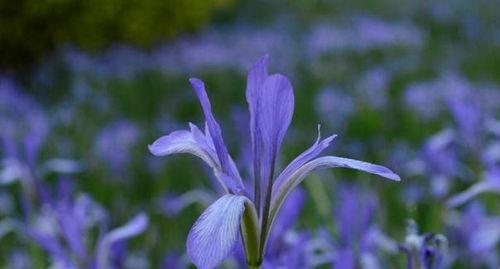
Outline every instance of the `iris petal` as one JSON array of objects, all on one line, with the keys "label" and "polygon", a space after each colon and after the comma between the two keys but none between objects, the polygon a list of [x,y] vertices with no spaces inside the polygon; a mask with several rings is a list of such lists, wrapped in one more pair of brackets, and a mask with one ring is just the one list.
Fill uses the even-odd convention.
[{"label": "iris petal", "polygon": [[97,269],[102,269],[109,268],[107,265],[112,245],[117,242],[128,239],[132,237],[136,236],[143,232],[147,228],[148,222],[148,217],[144,214],[139,214],[127,223],[124,225],[111,231],[105,235],[103,237],[100,241],[97,248]]},{"label": "iris petal", "polygon": [[334,168],[339,167],[344,168],[348,168],[375,174],[394,181],[400,181],[400,177],[389,169],[385,167],[357,160],[333,156],[326,156],[324,157],[320,157],[308,162],[294,172],[290,177],[286,178],[273,195],[273,199],[271,207],[270,217],[271,221],[269,225],[272,225],[278,211],[285,199],[294,188],[299,184],[313,171],[322,168]]},{"label": "iris petal", "polygon": [[202,144],[198,143],[192,133],[188,131],[183,130],[179,131],[175,131],[171,133],[156,140],[153,144],[148,146],[151,153],[156,156],[165,156],[173,154],[182,153],[188,153],[196,156],[200,158],[206,162],[210,166],[214,169],[220,169],[217,161],[213,159],[210,153],[204,148]]},{"label": "iris petal", "polygon": [[235,186],[234,188],[230,188],[233,192],[238,193],[244,189],[242,181],[238,173],[236,168],[232,162],[222,136],[222,132],[220,126],[215,119],[212,113],[211,106],[208,96],[205,89],[204,83],[200,79],[194,78],[189,79],[189,80],[197,95],[202,107],[205,117],[210,135],[213,141],[215,148],[221,167],[222,172],[227,174],[228,178],[234,181],[230,186]]},{"label": "iris petal", "polygon": [[220,198],[206,209],[193,226],[188,236],[187,243],[187,253],[192,262],[200,269],[210,269],[215,267],[223,261],[232,251],[237,243],[240,224],[243,212],[245,208],[244,205],[246,198],[243,196],[227,194]]},{"label": "iris petal", "polygon": [[337,135],[333,135],[328,137],[321,141],[320,130],[318,125],[318,137],[315,143],[309,148],[302,153],[291,162],[281,173],[278,177],[273,187],[273,191],[276,191],[283,182],[298,169],[307,162],[318,156],[321,152],[329,146],[331,142]]}]

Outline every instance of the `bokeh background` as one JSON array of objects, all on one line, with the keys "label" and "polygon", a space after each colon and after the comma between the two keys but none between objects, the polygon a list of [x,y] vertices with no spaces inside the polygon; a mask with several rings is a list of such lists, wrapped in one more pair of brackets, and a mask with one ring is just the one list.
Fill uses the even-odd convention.
[{"label": "bokeh background", "polygon": [[[109,243],[113,268],[190,268],[185,257],[185,239],[192,224],[217,193],[210,169],[192,156],[154,157],[148,152],[147,145],[174,130],[187,128],[188,121],[203,126],[202,112],[187,78],[195,76],[205,80],[217,120],[221,122],[226,142],[244,177],[248,179],[249,135],[244,91],[248,67],[264,54],[270,54],[270,70],[288,75],[295,89],[295,114],[280,155],[281,168],[315,140],[318,123],[324,135],[339,134],[328,153],[386,165],[403,177],[400,183],[386,182],[378,178],[342,170],[319,172],[302,183],[303,201],[296,207],[297,219],[283,234],[283,245],[293,245],[293,236],[305,233],[314,251],[299,252],[311,267],[332,268],[342,249],[351,249],[359,268],[374,268],[364,253],[374,253],[380,268],[405,268],[405,253],[386,247],[362,247],[364,230],[375,227],[390,240],[404,244],[408,239],[407,219],[414,220],[421,234],[431,232],[445,235],[449,244],[439,268],[498,268],[500,264],[500,4],[499,0],[457,1],[364,0],[330,1],[146,0],[142,1],[0,0],[0,268],[68,268],[68,258],[79,268],[90,268],[106,237]],[[143,222],[146,215],[149,224],[130,240],[115,242],[104,234],[133,220]],[[456,196],[471,188],[482,189],[478,195]],[[238,268],[237,257],[229,260],[222,268]],[[352,221],[351,230],[345,231],[345,221]],[[354,208],[350,215],[341,208]],[[366,212],[361,220],[355,212]]]}]

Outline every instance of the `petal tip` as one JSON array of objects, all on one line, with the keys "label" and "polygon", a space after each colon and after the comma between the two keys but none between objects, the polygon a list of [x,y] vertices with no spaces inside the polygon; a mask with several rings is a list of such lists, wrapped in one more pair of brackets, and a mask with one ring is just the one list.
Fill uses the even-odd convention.
[{"label": "petal tip", "polygon": [[189,81],[192,86],[196,88],[203,87],[204,87],[204,84],[202,80],[194,77],[190,78],[189,77]]},{"label": "petal tip", "polygon": [[150,144],[147,146],[150,153],[155,156],[159,156],[158,152],[155,146],[154,147],[154,143],[152,144]]}]

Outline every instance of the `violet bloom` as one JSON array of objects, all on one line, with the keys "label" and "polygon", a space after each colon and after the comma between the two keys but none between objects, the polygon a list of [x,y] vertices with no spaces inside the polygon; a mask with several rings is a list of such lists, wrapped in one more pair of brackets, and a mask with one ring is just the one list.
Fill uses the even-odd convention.
[{"label": "violet bloom", "polygon": [[388,252],[395,252],[398,246],[390,239],[386,237],[374,223],[374,214],[377,210],[377,201],[375,196],[371,193],[365,193],[358,191],[353,187],[344,186],[340,189],[339,198],[339,203],[335,208],[335,214],[339,234],[338,239],[333,246],[335,255],[332,269],[353,268],[377,269],[382,268],[376,254],[380,250],[384,250]]},{"label": "violet bloom", "polygon": [[[104,269],[121,268],[125,257],[121,254],[125,251],[123,242],[144,232],[148,224],[148,218],[143,212],[137,215],[122,226],[109,231],[106,227],[106,213],[102,207],[85,195],[80,195],[73,202],[69,197],[44,204],[39,213],[34,219],[33,223],[28,226],[26,230],[31,239],[47,252],[51,260],[52,268],[75,268]],[[99,229],[99,238],[91,243],[90,239],[94,228]],[[89,248],[93,242],[93,247]]]},{"label": "violet bloom", "polygon": [[148,148],[153,155],[162,156],[178,153],[190,153],[203,159],[214,171],[216,177],[225,191],[224,195],[207,208],[193,226],[188,236],[187,245],[187,253],[193,263],[201,269],[211,269],[221,263],[232,251],[237,243],[240,229],[247,262],[250,268],[260,268],[271,228],[283,203],[292,190],[313,171],[320,168],[346,167],[379,175],[399,182],[399,176],[384,167],[360,161],[333,156],[315,158],[331,143],[335,136],[331,136],[321,141],[319,135],[315,143],[291,162],[279,175],[275,176],[275,166],[280,147],[287,129],[291,121],[294,107],[294,98],[292,86],[288,79],[280,74],[268,75],[267,68],[268,57],[266,55],[254,65],[248,74],[246,96],[250,112],[250,126],[253,160],[254,193],[253,198],[248,194],[238,171],[223,141],[221,128],[213,116],[210,103],[202,81],[191,77],[190,82],[196,93],[202,106],[206,121],[206,126],[204,134],[195,124],[190,124],[190,130],[179,130],[158,139]]},{"label": "violet bloom", "polygon": [[407,269],[437,269],[442,268],[445,254],[448,247],[448,241],[444,235],[431,233],[426,233],[422,235],[418,234],[418,228],[416,223],[412,220],[408,220],[407,225],[407,236],[406,234],[405,242],[399,245],[399,250],[407,255]]},{"label": "violet bloom", "polygon": [[136,124],[127,120],[118,120],[107,125],[97,134],[94,147],[97,155],[102,161],[106,161],[107,166],[110,168],[111,172],[117,175],[122,175],[127,173],[123,173],[129,165],[131,157],[131,152],[134,145],[141,135],[140,131]]},{"label": "violet bloom", "polygon": [[498,255],[498,247],[500,247],[500,216],[488,215],[484,206],[478,202],[473,202],[468,205],[460,212],[452,212],[449,216],[447,220],[450,227],[450,235],[455,243],[459,248],[455,249],[459,261],[466,261],[473,268],[497,268],[500,263],[500,258]]}]

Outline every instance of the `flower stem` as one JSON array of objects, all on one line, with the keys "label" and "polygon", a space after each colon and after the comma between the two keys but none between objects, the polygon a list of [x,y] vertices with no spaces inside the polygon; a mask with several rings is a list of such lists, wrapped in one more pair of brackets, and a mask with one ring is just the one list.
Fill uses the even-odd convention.
[{"label": "flower stem", "polygon": [[260,230],[258,224],[258,219],[255,208],[251,202],[248,199],[245,203],[245,210],[243,214],[241,226],[241,233],[243,241],[247,263],[250,268],[260,268],[261,260],[259,254],[259,238]]}]

